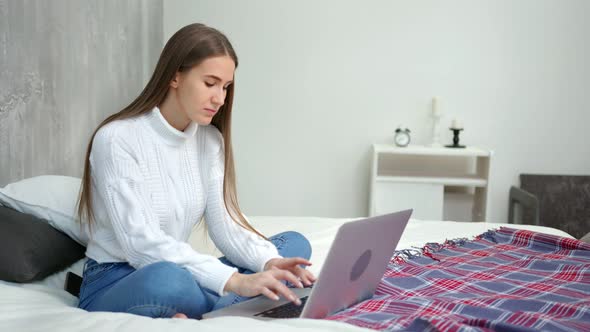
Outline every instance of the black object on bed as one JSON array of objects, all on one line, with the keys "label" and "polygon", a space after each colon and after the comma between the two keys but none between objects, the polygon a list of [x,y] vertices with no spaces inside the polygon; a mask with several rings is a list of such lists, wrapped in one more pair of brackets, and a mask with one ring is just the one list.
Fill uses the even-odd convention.
[{"label": "black object on bed", "polygon": [[82,277],[70,271],[68,272],[67,272],[65,281],[64,285],[64,289],[69,293],[77,297],[79,297],[81,286],[83,281]]},{"label": "black object on bed", "polygon": [[67,267],[85,256],[85,248],[65,234],[55,229],[45,221],[34,216],[16,211],[0,205],[0,280],[22,283],[40,280]]}]

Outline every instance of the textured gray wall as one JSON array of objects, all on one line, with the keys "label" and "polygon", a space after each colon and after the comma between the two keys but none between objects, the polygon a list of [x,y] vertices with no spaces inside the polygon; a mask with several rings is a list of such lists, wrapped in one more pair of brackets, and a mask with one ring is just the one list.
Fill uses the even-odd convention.
[{"label": "textured gray wall", "polygon": [[163,45],[162,0],[92,1],[38,0],[32,1],[0,0],[0,186],[23,178],[45,174],[81,176],[86,145],[93,130],[106,116],[119,110],[137,96],[151,74]]}]

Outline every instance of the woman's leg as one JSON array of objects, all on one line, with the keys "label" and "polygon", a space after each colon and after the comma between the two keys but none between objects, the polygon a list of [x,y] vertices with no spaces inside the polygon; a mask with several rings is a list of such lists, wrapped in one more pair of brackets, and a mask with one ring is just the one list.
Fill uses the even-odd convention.
[{"label": "woman's leg", "polygon": [[289,231],[280,233],[269,238],[270,241],[274,244],[278,251],[280,255],[286,258],[293,257],[301,257],[309,260],[311,256],[312,252],[311,246],[308,240],[301,234],[297,232],[293,231]]},{"label": "woman's leg", "polygon": [[168,262],[158,262],[137,270],[125,263],[116,263],[98,264],[90,265],[89,273],[84,269],[84,283],[81,290],[79,307],[91,311],[123,312],[152,317],[171,317],[178,313],[183,313],[192,318],[200,318],[205,313],[210,311],[213,303],[187,270],[174,263]]},{"label": "woman's leg", "polygon": [[[301,257],[309,260],[312,252],[311,246],[308,240],[300,233],[292,231],[286,231],[270,237],[269,240],[274,244],[278,251],[278,254],[286,258],[293,257]],[[243,297],[232,293],[223,297],[220,297],[213,306],[212,310],[216,310],[250,299],[247,297]],[[236,267],[240,273],[251,274],[254,272],[235,265],[225,257],[221,257],[220,261],[229,266]]]}]

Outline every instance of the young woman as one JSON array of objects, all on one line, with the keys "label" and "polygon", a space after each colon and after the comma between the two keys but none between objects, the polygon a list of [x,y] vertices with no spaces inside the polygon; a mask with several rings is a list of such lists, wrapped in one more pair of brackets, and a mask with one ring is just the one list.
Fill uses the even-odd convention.
[{"label": "young woman", "polygon": [[[231,138],[231,120],[235,70],[238,64],[237,56],[227,38],[219,31],[201,24],[191,24],[176,32],[165,46],[152,76],[142,93],[125,109],[109,117],[99,125],[88,145],[78,212],[81,220],[89,221],[92,235],[87,250],[79,307],[91,311],[124,312],[153,317],[200,318],[204,313],[230,305],[260,294],[275,300],[282,296],[298,303],[294,293],[286,286],[287,282],[297,287],[311,284],[316,279],[304,266],[310,265],[311,248],[308,241],[296,232],[285,232],[267,239],[252,227],[241,212],[237,202]],[[187,243],[192,227],[204,217],[210,237],[225,256],[220,259],[196,252]]]}]

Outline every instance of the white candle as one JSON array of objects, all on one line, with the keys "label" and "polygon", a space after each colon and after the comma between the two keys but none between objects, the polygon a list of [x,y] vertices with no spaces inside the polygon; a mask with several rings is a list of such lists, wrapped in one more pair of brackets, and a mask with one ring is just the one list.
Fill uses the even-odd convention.
[{"label": "white candle", "polygon": [[455,118],[456,119],[453,119],[451,126],[452,129],[463,129],[463,125],[462,122]]},{"label": "white candle", "polygon": [[440,117],[440,111],[438,105],[437,97],[433,97],[432,100],[432,116],[435,117]]}]

